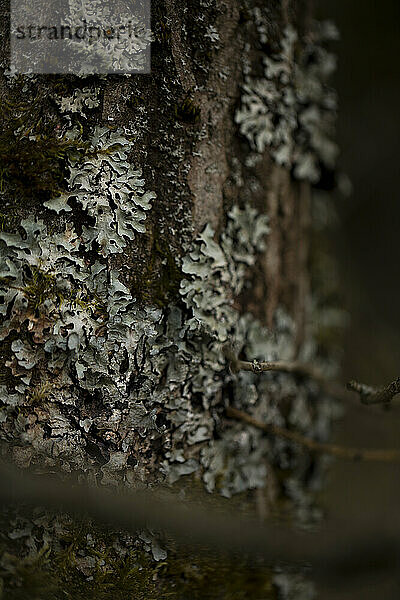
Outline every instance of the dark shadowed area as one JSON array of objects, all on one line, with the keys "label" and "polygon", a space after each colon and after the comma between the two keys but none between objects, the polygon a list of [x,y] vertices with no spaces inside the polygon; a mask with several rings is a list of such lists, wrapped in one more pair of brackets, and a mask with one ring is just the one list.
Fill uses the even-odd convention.
[{"label": "dark shadowed area", "polygon": [[[395,0],[352,2],[344,0],[318,2],[319,17],[334,19],[341,33],[341,40],[337,48],[339,62],[336,81],[340,104],[338,139],[341,150],[341,167],[349,176],[354,187],[351,199],[339,201],[340,225],[332,240],[333,250],[338,258],[342,294],[345,306],[352,316],[344,342],[343,374],[346,379],[353,378],[373,384],[386,383],[400,374],[400,283],[399,275],[400,253],[399,235],[400,231],[399,173],[400,93],[399,63],[400,49],[400,3]],[[376,524],[382,516],[398,511],[400,496],[400,470],[398,466],[337,462],[332,469],[325,494],[325,505],[330,518],[345,515],[356,520],[361,514]],[[335,439],[338,443],[376,447],[400,447],[400,402],[391,409],[374,411],[370,414],[352,409],[336,427]],[[399,578],[375,575],[371,564],[370,577],[357,577],[342,591],[333,589],[320,590],[322,599],[359,600],[398,599],[400,595]]]}]

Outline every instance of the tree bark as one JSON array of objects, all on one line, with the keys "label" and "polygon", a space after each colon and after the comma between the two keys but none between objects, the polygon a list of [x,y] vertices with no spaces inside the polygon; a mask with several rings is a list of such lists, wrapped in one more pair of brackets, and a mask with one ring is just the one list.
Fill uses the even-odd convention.
[{"label": "tree bark", "polygon": [[[327,399],[319,396],[316,386],[290,375],[230,374],[222,350],[227,342],[245,358],[318,360],[318,349],[310,331],[311,280],[309,254],[312,186],[323,186],[333,167],[327,133],[334,108],[325,98],[326,54],[320,54],[320,31],[312,24],[310,3],[283,0],[270,3],[234,0],[181,2],[174,0],[152,1],[152,67],[150,75],[95,77],[2,75],[5,132],[0,138],[3,167],[2,250],[4,261],[1,278],[5,301],[2,349],[3,416],[1,420],[2,452],[20,466],[73,472],[101,485],[148,485],[163,482],[172,483],[190,475],[188,487],[202,479],[207,489],[228,496],[242,491],[267,488],[261,502],[290,497],[296,506],[312,506],[306,498],[317,463],[289,442],[267,437],[245,423],[233,423],[223,411],[229,403],[269,422],[292,427],[321,440],[327,436],[333,412]],[[37,161],[50,160],[45,148],[60,148],[48,169],[61,169],[64,182],[42,180],[33,185],[27,152]],[[115,194],[118,169],[129,183],[126,196]],[[37,138],[25,144],[16,128],[28,131],[28,120]],[[7,142],[18,166],[13,170],[5,158]],[[62,146],[72,130],[77,131],[76,146]],[[93,132],[104,126],[102,147]],[[117,148],[126,155],[126,161],[115,154]]]}]

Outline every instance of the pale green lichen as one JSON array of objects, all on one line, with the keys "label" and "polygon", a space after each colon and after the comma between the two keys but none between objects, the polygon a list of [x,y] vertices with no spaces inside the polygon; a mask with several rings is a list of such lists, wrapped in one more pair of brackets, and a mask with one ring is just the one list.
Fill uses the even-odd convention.
[{"label": "pale green lichen", "polygon": [[[69,155],[68,190],[61,196],[45,203],[45,207],[60,214],[55,231],[39,219],[23,219],[18,233],[1,232],[0,246],[4,259],[1,282],[5,300],[2,338],[12,336],[7,366],[20,383],[14,388],[5,385],[1,417],[3,430],[18,442],[13,456],[23,467],[40,459],[51,465],[59,464],[65,469],[95,470],[100,460],[102,482],[107,485],[148,483],[163,476],[171,484],[184,475],[201,473],[207,489],[227,496],[253,488],[265,486],[267,471],[275,466],[286,470],[285,490],[309,515],[312,510],[303,485],[300,455],[288,442],[267,437],[241,423],[223,423],[222,416],[229,386],[229,401],[260,419],[281,425],[289,425],[308,435],[326,438],[333,413],[332,405],[323,399],[315,403],[316,388],[310,383],[299,384],[291,375],[272,374],[261,377],[246,372],[235,377],[228,373],[222,347],[228,340],[237,352],[250,359],[281,359],[293,357],[295,333],[293,323],[281,309],[277,312],[273,331],[264,330],[252,316],[240,314],[233,303],[244,288],[248,268],[254,264],[258,252],[263,251],[269,220],[250,207],[233,206],[219,239],[209,225],[200,233],[178,266],[184,277],[180,283],[180,298],[159,307],[140,304],[109,263],[111,255],[120,253],[145,231],[145,218],[155,194],[147,191],[139,169],[135,169],[127,160],[132,144],[123,132],[96,126],[88,138],[88,156]],[[265,68],[273,85],[291,83],[290,55],[294,34],[288,31],[283,45],[284,57],[266,59]],[[79,236],[71,224],[65,226],[64,215],[76,204],[84,219]],[[74,114],[78,100],[91,108],[77,92],[61,106]],[[38,402],[33,401],[42,385],[46,391],[40,408],[47,432],[37,420]],[[279,400],[294,395],[289,412],[280,410]],[[314,358],[316,348],[309,344],[302,349],[304,358]],[[253,141],[260,151],[267,139],[264,132]],[[97,403],[95,412],[85,406],[85,401]],[[74,421],[69,415],[73,406]]]},{"label": "pale green lichen", "polygon": [[[337,30],[329,23],[316,23],[309,41],[303,42],[300,51],[297,45],[298,35],[291,26],[286,27],[281,42],[279,52],[264,56],[263,63],[264,77],[256,77],[246,74],[241,99],[241,105],[236,114],[235,119],[242,133],[247,139],[253,149],[260,153],[267,148],[277,163],[291,169],[296,178],[308,180],[312,183],[317,183],[321,175],[321,163],[325,168],[334,169],[338,146],[332,141],[336,115],[336,96],[334,91],[326,85],[335,67],[335,57],[323,47],[323,43],[337,37]],[[258,12],[255,19],[258,26],[263,20]],[[264,28],[259,35],[264,39],[266,35]]]},{"label": "pale green lichen", "polygon": [[[297,386],[292,376],[285,375],[261,378],[246,372],[233,379],[227,372],[222,346],[227,342],[250,359],[290,358],[294,351],[294,326],[281,310],[277,314],[274,332],[267,331],[250,315],[241,315],[232,303],[244,287],[248,267],[254,263],[257,252],[263,249],[268,228],[267,219],[248,206],[242,209],[236,206],[229,212],[226,228],[218,241],[208,225],[182,261],[181,304],[171,304],[165,309],[141,308],[113,270],[98,261],[89,264],[81,255],[86,240],[71,229],[49,237],[47,227],[40,221],[23,220],[21,226],[26,235],[1,233],[0,240],[7,267],[3,273],[6,318],[3,327],[3,338],[15,331],[20,333],[11,344],[12,357],[7,363],[21,383],[5,402],[5,430],[13,427],[16,405],[23,407],[32,396],[29,385],[32,378],[50,379],[44,407],[51,434],[49,439],[38,426],[31,428],[26,420],[16,456],[24,464],[41,456],[49,464],[60,462],[63,468],[88,468],[94,462],[85,449],[89,443],[97,443],[99,438],[114,445],[105,455],[101,471],[104,484],[131,483],[163,475],[170,484],[183,475],[201,471],[208,491],[217,490],[225,496],[265,485],[266,467],[264,457],[284,468],[296,467],[296,454],[285,460],[285,442],[270,439],[241,423],[231,424],[215,438],[227,385],[233,386],[234,404],[266,421],[284,425],[286,420],[280,412],[277,399],[295,395],[288,418],[291,425],[310,435],[325,435],[332,415],[322,400],[315,407],[308,384]],[[38,267],[51,278],[53,292],[32,312],[26,292],[26,270]],[[96,414],[81,409],[78,430],[70,421],[64,408],[79,405],[78,397],[87,392],[100,400]],[[136,454],[138,433],[150,448],[158,439],[156,454],[144,460]],[[127,459],[132,456],[137,462],[133,468]],[[158,425],[158,414],[163,416],[163,426]],[[151,465],[161,464],[158,474]],[[91,442],[92,433],[97,432],[96,441]],[[195,399],[200,393],[201,404]]]},{"label": "pale green lichen", "polygon": [[70,174],[68,180],[68,191],[57,198],[45,203],[46,207],[57,212],[72,210],[67,201],[73,198],[78,202],[87,215],[95,220],[94,226],[85,227],[82,236],[85,243],[95,242],[99,245],[101,254],[105,256],[114,253],[122,252],[128,240],[134,240],[135,233],[144,233],[146,213],[151,207],[151,200],[155,198],[155,193],[144,190],[144,181],[141,177],[141,170],[133,168],[127,160],[130,144],[129,140],[119,132],[103,127],[96,127],[90,139],[90,157],[85,160],[74,157],[70,158]]},{"label": "pale green lichen", "polygon": [[[0,280],[4,297],[2,338],[9,341],[9,355],[6,365],[19,384],[3,386],[2,430],[15,439],[14,460],[23,467],[40,460],[52,466],[89,472],[99,468],[104,485],[148,483],[163,477],[171,484],[184,475],[201,472],[207,490],[229,495],[266,485],[266,462],[291,470],[286,491],[299,505],[310,507],[302,486],[297,454],[291,449],[290,460],[285,450],[290,444],[270,439],[241,423],[220,424],[228,386],[232,388],[234,404],[263,419],[283,425],[287,422],[308,434],[326,436],[331,414],[322,401],[317,409],[312,399],[313,390],[305,384],[297,388],[289,375],[258,378],[253,374],[241,374],[235,379],[227,372],[222,347],[227,341],[247,358],[289,358],[294,351],[295,328],[283,311],[277,311],[274,332],[263,329],[251,315],[241,315],[233,303],[245,286],[248,269],[255,263],[257,253],[263,250],[268,230],[268,219],[249,206],[233,206],[227,216],[226,226],[218,239],[210,226],[206,226],[176,266],[180,273],[180,298],[159,307],[140,304],[109,263],[110,257],[121,252],[145,231],[145,218],[155,194],[146,190],[140,171],[127,161],[131,141],[122,132],[96,126],[89,136],[87,157],[70,153],[68,187],[63,195],[45,203],[45,207],[59,214],[71,212],[71,205],[77,205],[84,218],[80,234],[60,215],[54,230],[37,218],[22,220],[18,233],[0,232],[0,250],[5,261]],[[289,417],[283,416],[276,401],[296,391]],[[86,408],[84,399],[96,403],[96,411]],[[46,389],[39,402],[34,400],[39,389]],[[73,139],[77,134],[73,128],[68,135]],[[69,417],[72,406],[75,418]]]},{"label": "pale green lichen", "polygon": [[76,89],[71,96],[57,97],[55,99],[60,111],[63,113],[76,113],[83,114],[86,108],[90,109],[98,107],[100,103],[99,90],[97,87],[92,88],[90,87],[84,87],[81,89]]},{"label": "pale green lichen", "polygon": [[[163,437],[165,448],[173,463],[169,470],[168,461],[163,463],[163,472],[172,478],[199,469],[199,460],[175,459],[177,449],[200,444],[212,438],[214,422],[208,410],[193,408],[192,393],[203,392],[205,404],[225,383],[218,375],[225,367],[220,342],[233,334],[240,315],[231,306],[233,294],[239,292],[244,281],[245,267],[252,262],[255,250],[262,247],[262,239],[267,230],[265,219],[258,217],[253,209],[231,211],[221,247],[215,242],[209,227],[200,235],[199,248],[183,261],[183,269],[192,279],[182,283],[181,294],[186,309],[172,306],[165,312],[151,307],[140,309],[126,287],[120,282],[116,273],[100,262],[89,264],[80,256],[86,236],[78,236],[71,228],[51,236],[43,222],[27,220],[21,222],[25,235],[2,233],[0,239],[6,267],[2,274],[5,299],[2,335],[5,339],[12,331],[21,333],[11,344],[12,357],[7,364],[21,383],[17,391],[22,394],[38,371],[52,380],[49,397],[59,401],[48,406],[50,427],[64,438],[54,441],[63,457],[61,461],[77,465],[83,460],[85,439],[90,437],[91,427],[77,433],[62,413],[62,405],[76,404],[75,395],[86,391],[100,395],[104,407],[90,422],[106,436],[115,435],[119,446],[102,469],[105,482],[117,481],[121,476],[130,478],[127,460],[133,449],[136,430],[150,439]],[[50,294],[32,310],[26,289],[30,271],[38,267],[51,280],[54,293]],[[50,442],[24,433],[23,440],[32,444],[25,450],[33,457],[41,446],[44,456]],[[160,432],[156,420],[158,407],[163,407],[172,430]],[[163,390],[158,389],[160,377],[167,368],[167,380]],[[13,404],[7,403],[12,423]],[[125,408],[113,408],[115,404],[123,404]],[[71,391],[75,381],[79,389]],[[205,305],[211,301],[211,310]],[[214,326],[220,320],[220,329]],[[27,330],[21,328],[27,322]],[[73,449],[73,443],[81,447]]]}]

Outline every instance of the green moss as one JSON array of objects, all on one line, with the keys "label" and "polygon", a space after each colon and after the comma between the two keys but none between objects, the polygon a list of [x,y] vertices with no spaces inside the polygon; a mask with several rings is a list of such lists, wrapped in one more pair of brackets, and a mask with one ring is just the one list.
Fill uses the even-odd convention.
[{"label": "green moss", "polygon": [[43,121],[41,100],[37,97],[31,102],[9,101],[5,100],[0,111],[3,125],[0,135],[0,187],[3,191],[5,187],[11,185],[22,197],[47,199],[60,193],[67,173],[66,162],[72,151],[87,151],[87,145],[81,141],[73,140],[58,134],[57,124]]},{"label": "green moss", "polygon": [[133,551],[124,558],[115,557],[100,544],[100,550],[86,547],[85,554],[96,559],[97,565],[88,578],[79,569],[82,545],[76,542],[79,536],[56,555],[46,548],[37,557],[20,560],[14,555],[7,555],[7,563],[13,563],[14,567],[12,571],[2,573],[4,589],[8,600],[108,600],[212,600],[276,600],[276,593],[272,580],[272,573],[270,569],[227,559],[217,555],[197,556],[189,554],[170,555],[165,562],[156,563],[143,551]]},{"label": "green moss", "polygon": [[157,41],[161,43],[161,44],[165,44],[169,43],[171,37],[171,33],[170,29],[166,23],[162,21],[156,26],[155,36]]},{"label": "green moss", "polygon": [[[77,557],[69,547],[62,556],[54,557],[47,553],[41,558],[20,560],[16,557],[11,558],[15,563],[15,569],[13,573],[3,574],[3,585],[7,600],[64,600],[130,600],[155,600],[159,598],[155,583],[152,579],[152,569],[147,565],[138,563],[135,557],[108,562],[106,568],[99,567],[89,581],[77,568]],[[63,564],[59,564],[61,560],[65,560]]]},{"label": "green moss", "polygon": [[38,94],[34,99],[28,102],[24,101],[4,99],[0,111],[3,126],[0,135],[0,190],[4,191],[6,186],[11,186],[21,198],[47,200],[60,194],[64,187],[65,179],[68,174],[67,159],[74,153],[87,154],[89,145],[80,139],[71,139],[61,133],[59,122],[45,112],[46,102]]},{"label": "green moss", "polygon": [[31,389],[29,395],[30,405],[41,405],[48,396],[52,386],[49,381],[38,383],[38,384]]},{"label": "green moss", "polygon": [[48,569],[50,564],[49,557],[49,551],[46,549],[33,558],[28,558],[21,560],[16,556],[12,554],[8,554],[3,555],[3,561],[7,563],[11,567],[9,571],[3,571],[1,580],[4,594],[0,597],[8,600],[41,600],[49,600],[53,598],[57,590],[57,580]]},{"label": "green moss", "polygon": [[195,105],[193,101],[190,97],[186,97],[181,104],[175,104],[174,111],[175,115],[177,119],[186,123],[191,124],[197,123],[199,120],[201,112],[199,107]]},{"label": "green moss", "polygon": [[0,231],[2,231],[10,233],[14,233],[17,231],[19,223],[19,219],[16,215],[5,213],[0,213]]},{"label": "green moss", "polygon": [[128,108],[134,109],[144,105],[146,100],[142,97],[144,96],[136,95],[133,94],[126,100],[126,104]]},{"label": "green moss", "polygon": [[268,568],[264,567],[251,566],[248,564],[207,552],[207,555],[199,556],[189,555],[169,556],[165,564],[159,568],[158,575],[164,589],[171,589],[171,598],[178,600],[202,600],[206,599],[221,600],[273,600],[277,597],[272,581],[272,573]]},{"label": "green moss", "polygon": [[38,309],[46,299],[49,299],[62,301],[62,297],[60,293],[57,289],[56,277],[54,274],[43,271],[40,267],[32,266],[30,268],[31,274],[30,278],[31,282],[27,284],[23,290],[28,299],[30,308],[34,310]]},{"label": "green moss", "polygon": [[[0,578],[4,587],[3,600],[112,600],[276,600],[270,567],[251,563],[203,548],[201,553],[178,548],[171,542],[162,543],[168,550],[168,558],[162,562],[154,561],[151,556],[135,545],[126,546],[126,556],[120,556],[113,545],[118,538],[123,547],[125,534],[100,525],[84,517],[76,517],[46,512],[26,506],[17,508],[3,508],[0,514]],[[50,545],[45,544],[39,552],[27,557],[26,537],[7,535],[12,531],[34,525],[32,535],[40,546],[41,533],[42,523],[50,536]],[[89,557],[92,567],[86,570],[82,562]]]},{"label": "green moss", "polygon": [[[58,539],[62,549],[55,550],[47,546],[34,556],[21,558],[18,548],[20,544],[19,540],[7,541],[7,549],[3,543],[1,555],[0,582],[2,579],[4,591],[3,597],[12,600],[76,600],[156,600],[160,597],[153,577],[155,566],[149,556],[141,551],[132,551],[123,558],[118,557],[112,547],[112,538],[109,532],[94,526],[88,521],[83,519],[75,519],[67,527]],[[94,559],[95,565],[90,576],[84,574],[80,562],[84,556]],[[88,545],[88,533],[95,539],[95,545]],[[3,523],[3,528],[10,526]]]},{"label": "green moss", "polygon": [[30,265],[28,271],[25,275],[26,286],[22,287],[13,285],[11,277],[0,277],[0,282],[8,284],[11,288],[19,290],[28,298],[28,308],[33,311],[38,311],[46,300],[51,300],[57,305],[61,305],[64,301],[77,306],[87,311],[90,310],[97,315],[106,318],[106,308],[100,298],[95,294],[89,296],[86,290],[73,286],[69,292],[62,291],[58,288],[57,273],[43,270],[40,266]]}]

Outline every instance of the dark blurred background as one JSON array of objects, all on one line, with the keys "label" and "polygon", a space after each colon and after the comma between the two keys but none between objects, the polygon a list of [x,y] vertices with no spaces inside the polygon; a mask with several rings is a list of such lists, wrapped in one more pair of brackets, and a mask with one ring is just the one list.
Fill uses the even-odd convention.
[{"label": "dark blurred background", "polygon": [[338,137],[341,150],[341,168],[348,174],[353,185],[353,197],[339,203],[342,229],[335,238],[335,248],[339,260],[345,303],[351,313],[352,319],[346,340],[344,367],[346,375],[374,381],[379,383],[397,374],[400,363],[400,242],[400,191],[399,178],[400,119],[399,115],[400,97],[399,63],[400,57],[400,4],[399,0],[361,1],[331,0],[320,2],[320,11],[334,19],[341,33],[341,41],[337,44],[338,66],[335,83],[338,91],[340,107],[338,126]]},{"label": "dark blurred background", "polygon": [[[345,379],[353,378],[373,384],[383,384],[400,375],[400,183],[399,179],[400,99],[399,61],[400,57],[400,0],[323,0],[317,3],[318,18],[335,20],[341,34],[341,41],[337,43],[338,67],[335,84],[339,95],[338,139],[341,150],[340,168],[349,176],[353,186],[352,198],[337,200],[341,224],[332,235],[332,247],[338,261],[342,298],[351,318],[344,340],[343,375]],[[400,509],[400,467],[394,465],[335,462],[323,497],[328,516],[359,518],[375,522]],[[400,403],[399,399],[390,411],[348,409],[345,417],[335,426],[334,439],[341,444],[372,447],[400,447]],[[369,575],[354,576],[344,588],[320,589],[321,600],[400,600],[400,586],[395,576],[378,575],[372,566]]]}]

